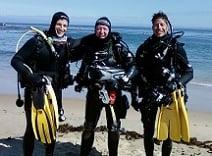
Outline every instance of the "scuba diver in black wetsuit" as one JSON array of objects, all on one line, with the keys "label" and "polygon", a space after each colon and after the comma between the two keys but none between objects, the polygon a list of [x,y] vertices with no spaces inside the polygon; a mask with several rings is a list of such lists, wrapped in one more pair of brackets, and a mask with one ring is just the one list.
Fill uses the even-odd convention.
[{"label": "scuba diver in black wetsuit", "polygon": [[[76,81],[80,84],[79,85],[87,87],[88,90],[86,98],[86,106],[85,117],[84,130],[82,134],[81,146],[81,150],[80,155],[85,156],[89,155],[93,144],[94,138],[94,131],[97,125],[100,115],[102,108],[105,107],[107,120],[108,136],[108,147],[110,156],[117,156],[118,154],[119,132],[120,124],[120,118],[124,118],[126,114],[122,116],[118,109],[124,107],[126,112],[127,106],[127,101],[122,99],[126,99],[126,95],[122,95],[121,88],[118,86],[109,84],[104,84],[105,86],[106,92],[110,94],[111,89],[116,92],[111,92],[111,95],[115,96],[115,101],[113,98],[113,102],[109,104],[105,104],[102,100],[99,95],[100,90],[102,90],[102,86],[101,82],[95,82],[95,77],[97,81],[101,75],[96,67],[89,75],[89,70],[91,67],[96,65],[103,66],[110,68],[119,68],[124,69],[124,77],[120,78],[119,83],[126,84],[129,80],[132,75],[133,67],[133,55],[125,44],[121,42],[120,34],[111,32],[111,23],[107,17],[101,17],[96,21],[95,28],[95,33],[82,38],[81,43],[81,50],[84,54],[81,66],[79,72],[76,77]],[[113,118],[113,107],[114,109],[116,119]],[[112,109],[110,109],[110,105],[113,103]],[[124,100],[126,103],[122,103]],[[77,89],[79,92],[79,87]]]},{"label": "scuba diver in black wetsuit", "polygon": [[[42,79],[43,74],[52,78],[52,85],[55,92],[59,110],[59,121],[65,121],[64,112],[62,105],[62,89],[73,83],[72,77],[69,70],[69,61],[77,61],[80,57],[73,53],[73,49],[78,42],[71,38],[72,37],[67,37],[66,32],[68,28],[69,22],[69,18],[64,12],[58,12],[53,15],[52,19],[51,24],[48,31],[44,32],[46,36],[51,38],[53,46],[56,49],[53,52],[48,44],[41,35],[37,34],[26,42],[11,60],[11,64],[14,68],[19,74],[22,87],[25,87],[25,93],[24,98],[26,118],[27,124],[23,142],[24,156],[31,156],[33,152],[34,145],[34,141],[35,137],[33,132],[31,118],[32,94],[32,90],[34,87],[38,87],[43,84]],[[52,156],[54,151],[55,141],[51,144],[46,144],[46,156]]]},{"label": "scuba diver in black wetsuit", "polygon": [[[168,19],[167,15],[162,12],[157,12],[159,13],[154,14],[152,20],[152,25],[153,35],[147,39],[144,43],[139,46],[136,53],[136,64],[137,74],[134,78],[133,88],[137,88],[132,92],[132,105],[136,111],[140,110],[141,114],[141,118],[143,123],[144,133],[144,143],[145,151],[147,156],[153,156],[154,146],[154,140],[153,138],[155,126],[155,121],[158,107],[162,104],[169,104],[171,99],[170,94],[177,86],[182,85],[186,88],[186,84],[193,78],[193,71],[192,67],[189,63],[187,58],[186,53],[183,47],[184,44],[177,41],[177,37],[180,37],[180,35],[174,35],[171,30],[170,34],[168,33],[169,27],[172,29]],[[163,141],[162,150],[162,156],[168,156],[171,154],[172,146],[172,141],[168,139]],[[139,98],[143,98],[140,103]]]}]

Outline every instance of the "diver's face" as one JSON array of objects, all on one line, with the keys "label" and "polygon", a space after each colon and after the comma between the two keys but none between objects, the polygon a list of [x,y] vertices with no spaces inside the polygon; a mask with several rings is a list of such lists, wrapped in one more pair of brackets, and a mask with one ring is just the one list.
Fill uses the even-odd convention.
[{"label": "diver's face", "polygon": [[109,30],[108,26],[104,25],[97,25],[95,31],[96,36],[101,39],[105,39],[108,35],[109,34]]},{"label": "diver's face", "polygon": [[65,19],[59,19],[56,23],[55,27],[55,31],[58,37],[63,37],[63,35],[64,35],[68,28],[68,21]]},{"label": "diver's face", "polygon": [[152,27],[153,33],[158,37],[162,37],[168,33],[168,25],[166,20],[161,18],[159,18],[155,20]]}]

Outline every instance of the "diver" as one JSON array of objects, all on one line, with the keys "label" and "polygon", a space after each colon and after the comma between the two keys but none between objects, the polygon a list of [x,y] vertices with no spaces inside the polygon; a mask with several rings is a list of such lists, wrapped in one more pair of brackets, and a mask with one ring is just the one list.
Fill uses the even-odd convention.
[{"label": "diver", "polygon": [[[106,17],[101,17],[96,21],[95,26],[95,33],[86,36],[82,38],[81,43],[81,53],[84,53],[83,58],[81,66],[77,75],[76,80],[79,85],[87,88],[86,105],[85,116],[84,129],[82,134],[80,155],[85,156],[89,155],[93,144],[94,138],[94,132],[101,113],[102,109],[105,108],[107,121],[108,135],[108,142],[109,156],[117,156],[118,154],[119,135],[120,123],[121,125],[120,118],[125,118],[126,114],[118,111],[122,109],[125,113],[128,104],[126,99],[122,94],[122,90],[120,86],[105,84],[106,92],[110,91],[111,87],[114,92],[110,93],[113,97],[113,104],[115,115],[116,121],[113,117],[113,112],[110,108],[110,104],[104,104],[99,95],[100,90],[102,90],[102,84],[96,81],[102,75],[98,73],[98,70],[93,70],[93,74],[88,74],[91,67],[95,66],[104,66],[110,68],[119,68],[124,69],[125,73],[123,77],[119,79],[119,84],[127,85],[132,75],[133,71],[133,64],[134,56],[130,51],[127,45],[123,42],[119,33],[117,32],[111,32],[111,24],[110,20]],[[75,91],[80,91],[78,86]],[[115,122],[112,121],[115,120]]]},{"label": "diver", "polygon": [[[65,121],[64,111],[62,105],[62,89],[67,87],[73,83],[73,79],[69,69],[69,61],[77,61],[80,57],[73,52],[76,44],[77,46],[77,41],[66,35],[67,30],[69,25],[69,18],[64,12],[58,12],[53,15],[51,23],[48,31],[44,31],[45,35],[50,39],[55,51],[51,49],[49,44],[45,41],[42,35],[36,34],[25,43],[18,51],[11,60],[11,64],[18,73],[20,78],[21,87],[25,88],[24,93],[24,106],[26,117],[26,130],[24,135],[23,144],[23,150],[25,156],[31,156],[33,152],[35,138],[32,127],[31,115],[32,99],[32,92],[34,88],[39,87],[43,84],[43,75],[50,77],[52,80],[51,82],[55,93],[58,105],[59,121]],[[50,144],[46,144],[46,155],[52,156],[54,151],[55,142]]]},{"label": "diver", "polygon": [[[160,11],[160,12],[154,14],[152,18],[152,25],[153,35],[144,41],[144,43],[139,46],[136,53],[136,70],[137,74],[134,78],[132,86],[135,88],[132,92],[132,105],[136,111],[140,110],[141,114],[141,119],[143,123],[144,133],[144,144],[145,152],[147,156],[153,156],[154,150],[154,139],[153,137],[154,133],[156,116],[158,108],[162,104],[167,105],[171,103],[172,101],[170,94],[172,92],[180,85],[186,87],[186,85],[193,77],[193,69],[189,62],[185,51],[183,47],[184,44],[177,41],[177,38],[181,37],[183,32],[176,34],[172,32],[172,27],[166,14]],[[162,156],[168,156],[171,154],[172,146],[172,142],[170,138],[166,139],[168,140],[163,141],[162,148]],[[185,100],[187,100],[187,96],[186,94]]]}]

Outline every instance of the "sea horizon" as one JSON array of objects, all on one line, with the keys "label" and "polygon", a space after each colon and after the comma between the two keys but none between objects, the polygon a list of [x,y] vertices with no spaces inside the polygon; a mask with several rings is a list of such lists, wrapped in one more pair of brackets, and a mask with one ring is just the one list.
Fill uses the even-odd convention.
[{"label": "sea horizon", "polygon": [[[10,21],[8,22],[2,21],[0,21],[0,23],[4,24],[8,26],[9,25],[15,25],[19,24],[24,25],[38,25],[47,26],[49,25],[48,21],[44,22],[39,22],[39,23],[34,21],[28,22],[19,22],[21,21],[14,22]],[[199,30],[212,31],[212,27],[204,26],[206,27],[188,26],[175,26],[172,28],[177,29],[182,29],[186,32],[188,30]],[[146,29],[150,29],[151,31],[151,26],[143,24],[143,25],[120,24],[114,24],[116,25],[112,25],[112,27],[119,28],[133,28],[142,29],[140,28]],[[93,29],[94,25],[93,23],[86,22],[88,23],[71,23],[69,27],[75,27],[79,26],[86,27],[92,27]]]}]

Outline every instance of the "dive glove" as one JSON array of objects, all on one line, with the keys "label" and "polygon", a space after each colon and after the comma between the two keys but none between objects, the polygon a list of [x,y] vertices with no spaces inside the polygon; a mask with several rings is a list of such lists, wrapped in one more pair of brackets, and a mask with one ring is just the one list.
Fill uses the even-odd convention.
[{"label": "dive glove", "polygon": [[142,102],[144,101],[149,104],[150,107],[154,106],[158,107],[158,106],[160,107],[162,105],[169,105],[172,101],[171,94],[168,92],[160,90],[161,89],[154,88],[154,90],[153,88],[145,98],[147,100],[143,100]]},{"label": "dive glove", "polygon": [[83,74],[79,73],[78,72],[74,79],[77,83],[82,85],[85,81],[85,76],[84,78]]},{"label": "dive glove", "polygon": [[31,86],[34,87],[38,87],[42,86],[45,82],[43,80],[43,76],[39,74],[35,73],[28,75],[28,77],[27,77],[30,82]]},{"label": "dive glove", "polygon": [[168,81],[166,85],[169,92],[172,92],[177,89],[182,87],[183,86],[181,82],[177,79],[172,80],[174,81],[169,82]]}]

